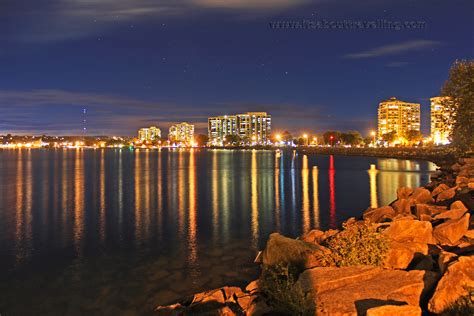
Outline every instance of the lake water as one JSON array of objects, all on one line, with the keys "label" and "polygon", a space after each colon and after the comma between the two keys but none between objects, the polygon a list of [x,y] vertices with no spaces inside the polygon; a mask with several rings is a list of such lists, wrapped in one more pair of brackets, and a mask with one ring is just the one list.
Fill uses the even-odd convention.
[{"label": "lake water", "polygon": [[117,315],[149,314],[156,305],[168,303],[188,294],[225,285],[242,285],[258,276],[258,268],[252,262],[258,250],[264,246],[269,234],[276,231],[295,237],[313,228],[327,229],[335,227],[350,216],[359,216],[367,207],[385,205],[394,200],[398,186],[416,187],[427,183],[435,165],[429,162],[374,158],[310,155],[297,154],[290,150],[281,154],[270,151],[240,150],[164,150],[158,151],[119,149],[95,150],[66,149],[62,150],[0,150],[0,314]]}]

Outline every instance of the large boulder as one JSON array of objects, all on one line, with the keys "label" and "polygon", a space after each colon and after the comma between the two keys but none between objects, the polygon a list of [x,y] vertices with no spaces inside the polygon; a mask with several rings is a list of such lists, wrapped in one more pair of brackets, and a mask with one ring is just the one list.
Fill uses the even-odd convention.
[{"label": "large boulder", "polygon": [[286,237],[278,233],[272,233],[269,238],[262,256],[262,263],[265,265],[271,266],[282,263],[285,264],[291,264],[300,269],[308,268],[321,265],[323,258],[330,252],[327,248],[313,243],[309,243],[302,240],[298,240]]},{"label": "large boulder", "polygon": [[437,242],[441,244],[453,245],[461,239],[468,231],[470,214],[466,214],[460,218],[456,219],[449,220],[435,227],[433,231],[433,235]]},{"label": "large boulder", "polygon": [[392,203],[391,205],[397,214],[402,215],[406,215],[411,214],[411,208],[414,204],[414,200],[410,199],[401,198]]},{"label": "large boulder", "polygon": [[447,210],[448,209],[444,206],[439,206],[428,204],[416,204],[415,207],[415,215],[420,219],[422,215],[427,215],[432,216],[443,212]]},{"label": "large boulder", "polygon": [[432,196],[435,196],[444,191],[449,189],[450,187],[447,185],[443,183],[442,183],[436,187],[432,192]]},{"label": "large boulder", "polygon": [[392,219],[396,214],[395,210],[390,206],[385,206],[380,208],[368,209],[368,210],[364,212],[363,216],[364,220],[368,220],[374,223],[379,223],[384,221],[388,219]]},{"label": "large boulder", "polygon": [[406,187],[399,187],[397,190],[397,199],[406,199],[415,191],[412,188]]},{"label": "large boulder", "polygon": [[400,242],[410,242],[423,243],[425,244],[433,242],[432,235],[432,227],[431,223],[426,221],[410,220],[404,220],[392,221],[389,227],[382,233],[392,240]]},{"label": "large boulder", "polygon": [[411,316],[422,316],[422,311],[419,306],[403,305],[385,305],[383,306],[371,308],[367,310],[366,316],[392,316],[396,315]]},{"label": "large boulder", "polygon": [[453,198],[456,194],[456,187],[455,187],[448,189],[444,191],[443,191],[437,195],[436,201],[439,202]]},{"label": "large boulder", "polygon": [[399,242],[392,240],[389,245],[389,248],[386,255],[383,265],[385,268],[396,269],[406,269],[410,264],[416,256],[427,255],[428,253],[428,246],[426,243],[406,242]]},{"label": "large boulder", "polygon": [[155,315],[228,315],[226,316],[238,315],[233,311],[250,307],[251,302],[254,298],[252,294],[243,292],[239,287],[224,287],[196,294],[178,303],[166,306],[158,306],[155,310]]},{"label": "large boulder", "polygon": [[368,309],[385,305],[404,305],[419,306],[420,302],[433,287],[436,274],[428,271],[417,271],[385,270],[378,267],[360,266],[338,268],[330,267],[320,267],[304,271],[300,276],[297,282],[305,292],[313,294],[317,315],[365,315]]},{"label": "large boulder", "polygon": [[429,311],[433,313],[441,313],[453,304],[458,298],[468,295],[467,288],[474,288],[474,256],[462,256],[455,262],[449,265],[446,271],[437,285],[434,293],[428,304]]},{"label": "large boulder", "polygon": [[436,215],[434,218],[435,219],[448,219],[452,220],[461,218],[467,211],[467,208],[456,208],[449,210]]},{"label": "large boulder", "polygon": [[428,190],[422,187],[417,187],[409,198],[415,201],[415,205],[417,203],[425,203],[423,204],[429,203],[433,203],[434,201],[431,195],[431,192]]}]

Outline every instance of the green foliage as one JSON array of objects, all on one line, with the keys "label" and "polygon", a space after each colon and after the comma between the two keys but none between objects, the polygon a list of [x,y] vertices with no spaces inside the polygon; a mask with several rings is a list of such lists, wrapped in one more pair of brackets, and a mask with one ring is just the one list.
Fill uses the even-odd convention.
[{"label": "green foliage", "polygon": [[474,60],[464,60],[458,61],[458,60],[451,66],[449,77],[442,89],[442,95],[454,98],[456,106],[453,110],[455,111],[455,120],[452,133],[453,144],[460,152],[470,152],[474,151],[474,65]]},{"label": "green foliage", "polygon": [[342,142],[347,145],[351,145],[353,146],[358,145],[362,142],[362,138],[361,134],[357,131],[348,131],[350,132],[341,133],[340,137],[341,137]]},{"label": "green foliage", "polygon": [[264,298],[269,306],[271,306],[274,312],[281,315],[314,315],[314,305],[310,294],[305,293],[299,284],[296,283],[297,277],[297,269],[287,264],[279,264],[272,266],[264,266],[260,281],[260,287]]},{"label": "green foliage", "polygon": [[474,288],[469,288],[467,289],[468,293],[469,294],[465,296],[460,298],[452,305],[447,309],[449,310],[444,311],[442,315],[449,316],[474,315]]},{"label": "green foliage", "polygon": [[385,142],[392,143],[396,140],[397,136],[398,136],[396,131],[393,131],[382,135],[382,138]]},{"label": "green foliage", "polygon": [[421,142],[423,139],[423,137],[420,131],[414,130],[411,130],[407,131],[405,135],[404,135],[409,144],[415,144]]},{"label": "green foliage", "polygon": [[325,242],[325,246],[331,250],[331,255],[325,257],[325,263],[329,266],[335,266],[340,267],[344,266],[369,265],[379,266],[383,263],[388,249],[388,241],[384,235],[377,231],[377,229],[367,221],[362,223],[347,223],[343,224],[343,231],[331,237]]}]

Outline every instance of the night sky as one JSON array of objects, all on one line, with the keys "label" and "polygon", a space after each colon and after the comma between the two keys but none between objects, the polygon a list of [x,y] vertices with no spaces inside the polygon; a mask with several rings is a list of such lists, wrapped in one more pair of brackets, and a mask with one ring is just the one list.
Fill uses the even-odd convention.
[{"label": "night sky", "polygon": [[[71,135],[82,133],[82,109],[87,108],[87,126],[89,135],[134,135],[139,127],[157,125],[166,133],[170,124],[182,121],[195,122],[198,132],[206,132],[207,116],[251,111],[268,111],[273,117],[273,129],[279,131],[304,132],[321,132],[329,129],[369,131],[376,128],[377,103],[392,96],[422,104],[422,131],[428,134],[429,98],[437,95],[454,59],[472,59],[474,55],[474,2],[470,0],[439,1],[435,0],[400,1],[374,0],[365,1],[335,0],[308,1],[304,0],[154,0],[8,0],[0,2],[0,133]],[[348,29],[270,29],[270,21],[300,21],[305,20],[314,21],[370,21],[384,19],[390,21],[425,21],[427,28],[398,30]]]}]

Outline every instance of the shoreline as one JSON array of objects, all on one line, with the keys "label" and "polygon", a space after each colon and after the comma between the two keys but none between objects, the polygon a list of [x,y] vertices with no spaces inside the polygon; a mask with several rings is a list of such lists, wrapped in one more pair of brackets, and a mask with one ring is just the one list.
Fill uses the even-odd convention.
[{"label": "shoreline", "polygon": [[[401,187],[397,191],[397,199],[389,205],[367,209],[360,218],[350,218],[345,221],[342,228],[323,231],[314,229],[296,239],[283,236],[278,233],[271,234],[264,250],[260,252],[255,261],[261,265],[261,276],[244,287],[227,286],[193,295],[171,305],[157,307],[155,311],[158,315],[216,314],[221,315],[261,315],[274,312],[293,314],[356,315],[387,315],[396,314],[421,315],[425,313],[440,314],[455,308],[468,308],[469,312],[473,311],[474,279],[474,215],[474,158],[462,158],[449,167],[443,167],[431,176],[431,182],[424,187],[412,188]],[[341,245],[334,246],[335,242],[352,240],[349,245],[353,245],[354,235],[364,240],[357,252],[371,258],[352,262],[337,252],[341,249]],[[271,267],[279,267],[283,262],[287,268],[276,280],[268,277]],[[306,153],[329,154],[328,151],[301,150]],[[291,265],[298,271],[293,278],[288,278]],[[443,158],[438,160],[445,165],[451,160]],[[381,255],[374,262],[373,253]],[[282,282],[281,275],[287,276]],[[367,236],[358,234],[368,232]],[[381,247],[380,238],[384,240]],[[400,289],[409,287],[407,291]]]}]

